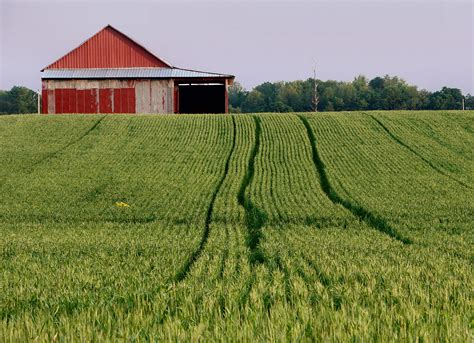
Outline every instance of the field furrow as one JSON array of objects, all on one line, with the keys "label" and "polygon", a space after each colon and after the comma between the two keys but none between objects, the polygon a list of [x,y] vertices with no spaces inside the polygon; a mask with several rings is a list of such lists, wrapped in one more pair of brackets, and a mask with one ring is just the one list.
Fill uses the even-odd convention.
[{"label": "field furrow", "polygon": [[246,241],[250,254],[249,259],[252,264],[264,263],[265,257],[260,250],[259,246],[262,235],[261,231],[267,219],[267,214],[257,207],[246,193],[248,185],[251,183],[254,177],[255,167],[255,158],[259,150],[260,146],[261,125],[259,117],[254,116],[255,124],[255,143],[252,148],[248,163],[246,174],[242,180],[241,186],[237,195],[238,204],[245,210],[245,223],[247,227],[247,237]]},{"label": "field furrow", "polygon": [[207,242],[209,234],[211,221],[212,219],[215,201],[223,183],[228,174],[229,170],[230,161],[232,157],[233,152],[235,148],[236,136],[236,126],[234,117],[231,117],[232,121],[232,145],[226,160],[223,173],[221,178],[217,184],[212,194],[210,203],[206,212],[206,216],[204,226],[202,237],[198,247],[189,257],[186,261],[182,268],[179,269],[175,277],[175,281],[179,282],[183,280],[187,275],[192,265],[195,261],[199,257]]},{"label": "field furrow", "polygon": [[[102,119],[95,116],[80,116],[71,123],[67,123],[67,118],[61,117],[55,118],[51,117],[47,118],[31,118],[26,120],[20,116],[10,116],[4,119],[1,124],[0,147],[0,163],[3,167],[0,172],[0,188],[7,179],[11,178],[13,172],[17,174],[28,173],[32,172],[32,168],[36,165],[60,152],[76,142],[90,132],[91,128],[97,125],[97,120]],[[30,135],[33,130],[35,135]]]},{"label": "field furrow", "polygon": [[439,167],[410,146],[395,135],[378,119],[372,115],[371,116],[383,129],[393,140],[403,147],[411,152],[418,157],[438,173],[456,182],[462,186],[472,190],[471,186],[463,182],[452,176]]},{"label": "field furrow", "polygon": [[360,220],[365,222],[370,226],[405,244],[411,244],[413,240],[401,234],[395,229],[383,218],[374,214],[362,206],[342,198],[334,189],[331,185],[328,178],[325,165],[319,154],[316,144],[316,138],[308,121],[305,117],[300,116],[307,130],[309,140],[312,147],[313,157],[313,161],[320,176],[321,183],[321,187],[329,199],[335,204],[339,204],[343,206],[355,216],[359,218]]},{"label": "field furrow", "polygon": [[[316,116],[307,116],[308,120],[319,142],[318,149],[322,159],[325,162],[329,181],[338,193],[386,220],[393,227],[402,234],[412,238],[416,243],[437,246],[450,254],[454,251],[467,257],[472,255],[472,249],[466,249],[473,241],[471,219],[474,213],[469,190],[437,172],[417,156],[391,139],[381,127],[370,118],[362,115],[328,115],[323,114]],[[347,130],[349,126],[353,132]]]},{"label": "field furrow", "polygon": [[318,227],[344,225],[356,219],[346,212],[342,206],[333,204],[324,193],[319,183],[320,177],[312,162],[311,148],[304,126],[297,116],[271,115],[261,115],[262,129],[261,147],[256,157],[255,166],[255,177],[249,188],[249,195],[257,206],[268,215],[266,225],[284,225],[290,223],[310,224]]},{"label": "field furrow", "polygon": [[[474,156],[471,148],[474,143],[474,135],[465,131],[456,124],[456,119],[462,120],[466,116],[460,113],[450,115],[449,120],[442,120],[421,114],[417,116],[407,114],[402,117],[397,117],[393,120],[383,114],[379,115],[377,119],[384,125],[397,137],[407,144],[414,152],[427,160],[437,168],[466,187],[473,188],[471,175],[474,175],[474,167],[473,162]],[[449,132],[446,128],[450,128]]]}]

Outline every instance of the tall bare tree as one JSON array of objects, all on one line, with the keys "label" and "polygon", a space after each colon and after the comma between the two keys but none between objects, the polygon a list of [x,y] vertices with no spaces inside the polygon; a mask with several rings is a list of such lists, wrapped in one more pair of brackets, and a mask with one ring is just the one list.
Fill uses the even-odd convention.
[{"label": "tall bare tree", "polygon": [[312,102],[314,112],[317,112],[318,110],[318,101],[319,103],[318,91],[317,86],[318,86],[316,78],[316,64],[315,62],[313,73],[314,86]]}]

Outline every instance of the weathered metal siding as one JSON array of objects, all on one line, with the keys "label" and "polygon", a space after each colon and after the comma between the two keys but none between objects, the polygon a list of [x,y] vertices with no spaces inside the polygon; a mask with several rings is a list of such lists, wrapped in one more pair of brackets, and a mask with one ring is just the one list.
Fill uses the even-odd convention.
[{"label": "weathered metal siding", "polygon": [[169,80],[140,80],[136,82],[135,88],[136,108],[137,113],[173,113],[173,87],[174,89],[173,81]]},{"label": "weathered metal siding", "polygon": [[78,47],[44,69],[77,68],[119,68],[142,67],[170,67],[170,65],[153,55],[144,48],[123,34],[111,27],[107,26]]},{"label": "weathered metal siding", "polygon": [[174,85],[172,80],[51,80],[43,80],[43,95],[44,97],[42,109],[43,113],[173,113],[173,93]]}]

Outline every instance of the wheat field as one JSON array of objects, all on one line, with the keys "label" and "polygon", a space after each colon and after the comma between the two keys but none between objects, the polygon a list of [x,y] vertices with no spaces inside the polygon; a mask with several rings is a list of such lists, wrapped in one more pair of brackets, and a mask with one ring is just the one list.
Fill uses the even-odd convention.
[{"label": "wheat field", "polygon": [[468,341],[473,338],[474,240],[474,111],[426,112],[372,112],[238,115],[25,115],[0,117],[0,341],[283,341]]}]

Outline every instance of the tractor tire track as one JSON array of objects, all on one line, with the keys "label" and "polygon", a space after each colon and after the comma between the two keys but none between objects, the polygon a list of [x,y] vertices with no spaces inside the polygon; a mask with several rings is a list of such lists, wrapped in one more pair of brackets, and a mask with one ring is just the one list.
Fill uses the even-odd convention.
[{"label": "tractor tire track", "polygon": [[[222,279],[223,277],[226,261],[227,261],[229,253],[229,249],[227,245],[228,244],[225,244],[223,254],[222,254],[216,279]],[[229,230],[226,224],[225,226],[225,243],[229,242]]]},{"label": "tractor tire track", "polygon": [[251,291],[256,280],[256,274],[255,270],[253,270],[250,278],[245,283],[241,293],[240,294],[238,301],[238,306],[242,316],[244,316],[243,310],[247,304],[249,300]]},{"label": "tractor tire track", "polygon": [[261,124],[261,120],[258,116],[253,116],[256,125],[255,132],[255,143],[251,152],[248,164],[247,172],[242,181],[237,197],[239,205],[243,207],[245,211],[245,220],[247,228],[247,235],[246,244],[250,251],[249,261],[251,265],[260,264],[265,261],[265,257],[260,248],[260,241],[262,237],[262,228],[265,224],[267,220],[267,216],[265,212],[258,208],[245,194],[246,190],[251,183],[253,179],[255,171],[255,159],[260,146]]},{"label": "tractor tire track", "polygon": [[381,121],[371,114],[367,115],[372,118],[387,134],[390,138],[398,144],[406,149],[416,156],[429,166],[438,173],[448,178],[462,186],[469,189],[473,189],[471,186],[455,178],[444,171],[427,159],[414,149],[399,138],[390,131]]},{"label": "tractor tire track", "polygon": [[187,260],[184,264],[178,271],[175,275],[174,280],[176,282],[181,282],[186,278],[190,271],[193,265],[200,256],[208,240],[210,231],[210,224],[212,220],[212,215],[215,201],[223,183],[228,174],[230,165],[230,161],[232,156],[235,149],[236,139],[236,125],[234,116],[231,116],[232,120],[233,130],[233,134],[232,145],[229,153],[227,157],[225,165],[223,174],[215,188],[213,194],[212,192],[211,200],[208,207],[206,215],[203,233],[201,240],[197,249],[189,256]]},{"label": "tractor tire track", "polygon": [[59,149],[55,151],[48,154],[42,158],[31,165],[29,171],[32,172],[36,166],[37,166],[47,160],[57,156],[68,148],[77,143],[83,139],[96,129],[97,127],[106,116],[107,115],[104,115],[98,119],[92,126],[79,137],[74,140],[71,141]]},{"label": "tractor tire track", "polygon": [[391,226],[387,222],[384,218],[378,216],[361,206],[341,197],[334,189],[331,185],[326,171],[326,167],[319,154],[316,144],[316,138],[307,118],[302,115],[298,115],[307,130],[307,134],[311,147],[313,160],[316,170],[320,177],[320,184],[323,191],[326,195],[334,204],[341,205],[362,221],[369,225],[371,227],[379,231],[404,244],[409,244],[413,243],[411,239],[404,236],[398,232]]},{"label": "tractor tire track", "polygon": [[[238,204],[245,210],[245,222],[247,229],[246,245],[249,250],[248,260],[251,267],[265,262],[266,258],[260,248],[260,241],[262,237],[261,229],[265,224],[267,220],[267,215],[252,202],[245,194],[246,190],[252,181],[254,176],[255,168],[255,159],[260,147],[261,121],[259,117],[253,116],[255,123],[255,143],[252,149],[248,163],[247,171],[243,179],[237,195]],[[256,270],[252,268],[252,273],[250,278],[246,282],[240,294],[238,302],[240,311],[242,312],[249,300],[251,292],[256,281]]]}]

